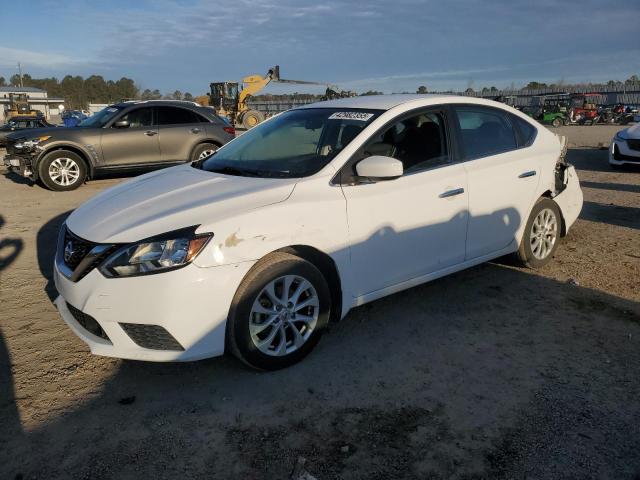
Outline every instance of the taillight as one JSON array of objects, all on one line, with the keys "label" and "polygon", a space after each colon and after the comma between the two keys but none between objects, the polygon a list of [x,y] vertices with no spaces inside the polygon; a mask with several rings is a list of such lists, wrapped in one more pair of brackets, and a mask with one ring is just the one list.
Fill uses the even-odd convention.
[{"label": "taillight", "polygon": [[234,127],[229,126],[225,126],[224,128],[223,126],[223,130],[228,133],[235,136],[236,132]]}]

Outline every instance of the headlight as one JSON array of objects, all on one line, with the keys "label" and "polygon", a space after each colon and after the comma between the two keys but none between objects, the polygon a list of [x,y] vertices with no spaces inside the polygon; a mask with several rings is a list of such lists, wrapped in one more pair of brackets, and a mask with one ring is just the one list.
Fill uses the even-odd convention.
[{"label": "headlight", "polygon": [[614,140],[619,141],[626,141],[626,138],[620,135],[626,130],[622,130],[622,131],[617,132],[614,137]]},{"label": "headlight", "polygon": [[99,269],[102,274],[109,278],[135,276],[165,272],[186,266],[200,253],[214,234],[209,233],[196,235],[194,232],[197,227],[191,227],[144,240],[122,247],[106,259]]},{"label": "headlight", "polygon": [[16,148],[33,148],[45,141],[46,141],[52,137],[50,136],[39,136],[41,137],[36,137],[28,139],[20,143],[15,145]]}]

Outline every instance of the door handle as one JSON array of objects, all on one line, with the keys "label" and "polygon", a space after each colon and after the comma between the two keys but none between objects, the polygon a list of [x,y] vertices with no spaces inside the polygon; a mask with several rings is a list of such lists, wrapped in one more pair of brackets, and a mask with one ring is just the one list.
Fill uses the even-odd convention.
[{"label": "door handle", "polygon": [[149,130],[147,131],[146,131],[143,133],[147,136],[153,136],[157,134],[158,133],[157,131]]},{"label": "door handle", "polygon": [[192,134],[193,133],[196,134],[200,133],[201,130],[199,128],[195,127],[190,130]]},{"label": "door handle", "polygon": [[449,190],[444,192],[439,195],[439,198],[447,198],[455,196],[464,193],[464,188],[456,188],[458,189]]},{"label": "door handle", "polygon": [[519,175],[518,178],[526,178],[531,177],[536,175],[536,171],[528,171]]}]

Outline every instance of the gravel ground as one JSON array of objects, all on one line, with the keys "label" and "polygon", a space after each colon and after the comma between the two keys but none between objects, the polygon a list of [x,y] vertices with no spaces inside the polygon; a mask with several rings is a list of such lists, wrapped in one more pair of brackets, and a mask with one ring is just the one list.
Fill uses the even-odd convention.
[{"label": "gravel ground", "polygon": [[[294,368],[272,373],[257,373],[226,357],[187,364],[149,364],[94,357],[63,323],[52,304],[51,265],[57,229],[66,215],[83,201],[121,179],[94,180],[73,193],[51,193],[7,173],[0,177],[0,478],[90,479],[126,478],[286,479],[299,456],[307,459],[306,469],[317,479],[453,478],[556,479],[567,478],[640,479],[640,169],[610,170],[602,149],[571,149],[568,159],[578,167],[585,194],[584,212],[548,266],[539,271],[516,268],[505,262],[489,263],[360,307],[331,329],[313,354]],[[572,144],[609,142],[609,127],[566,127]]]}]

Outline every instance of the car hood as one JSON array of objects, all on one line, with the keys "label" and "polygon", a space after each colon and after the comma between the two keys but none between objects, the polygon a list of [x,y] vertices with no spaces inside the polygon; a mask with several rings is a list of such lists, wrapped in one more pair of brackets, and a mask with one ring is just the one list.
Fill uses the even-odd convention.
[{"label": "car hood", "polygon": [[202,232],[210,228],[214,229],[216,221],[250,210],[286,200],[295,186],[296,179],[269,179],[223,175],[200,170],[186,164],[141,176],[104,191],[82,205],[68,217],[66,224],[73,233],[89,241],[100,243],[115,243],[132,242],[163,233],[195,225],[204,225],[197,231]]},{"label": "car hood", "polygon": [[640,124],[638,124],[621,131],[620,133],[623,138],[634,139],[640,139]]},{"label": "car hood", "polygon": [[26,139],[52,134],[57,134],[65,130],[64,127],[44,127],[42,128],[24,129],[12,132],[7,138],[11,140],[15,140],[23,138],[28,138]]}]

